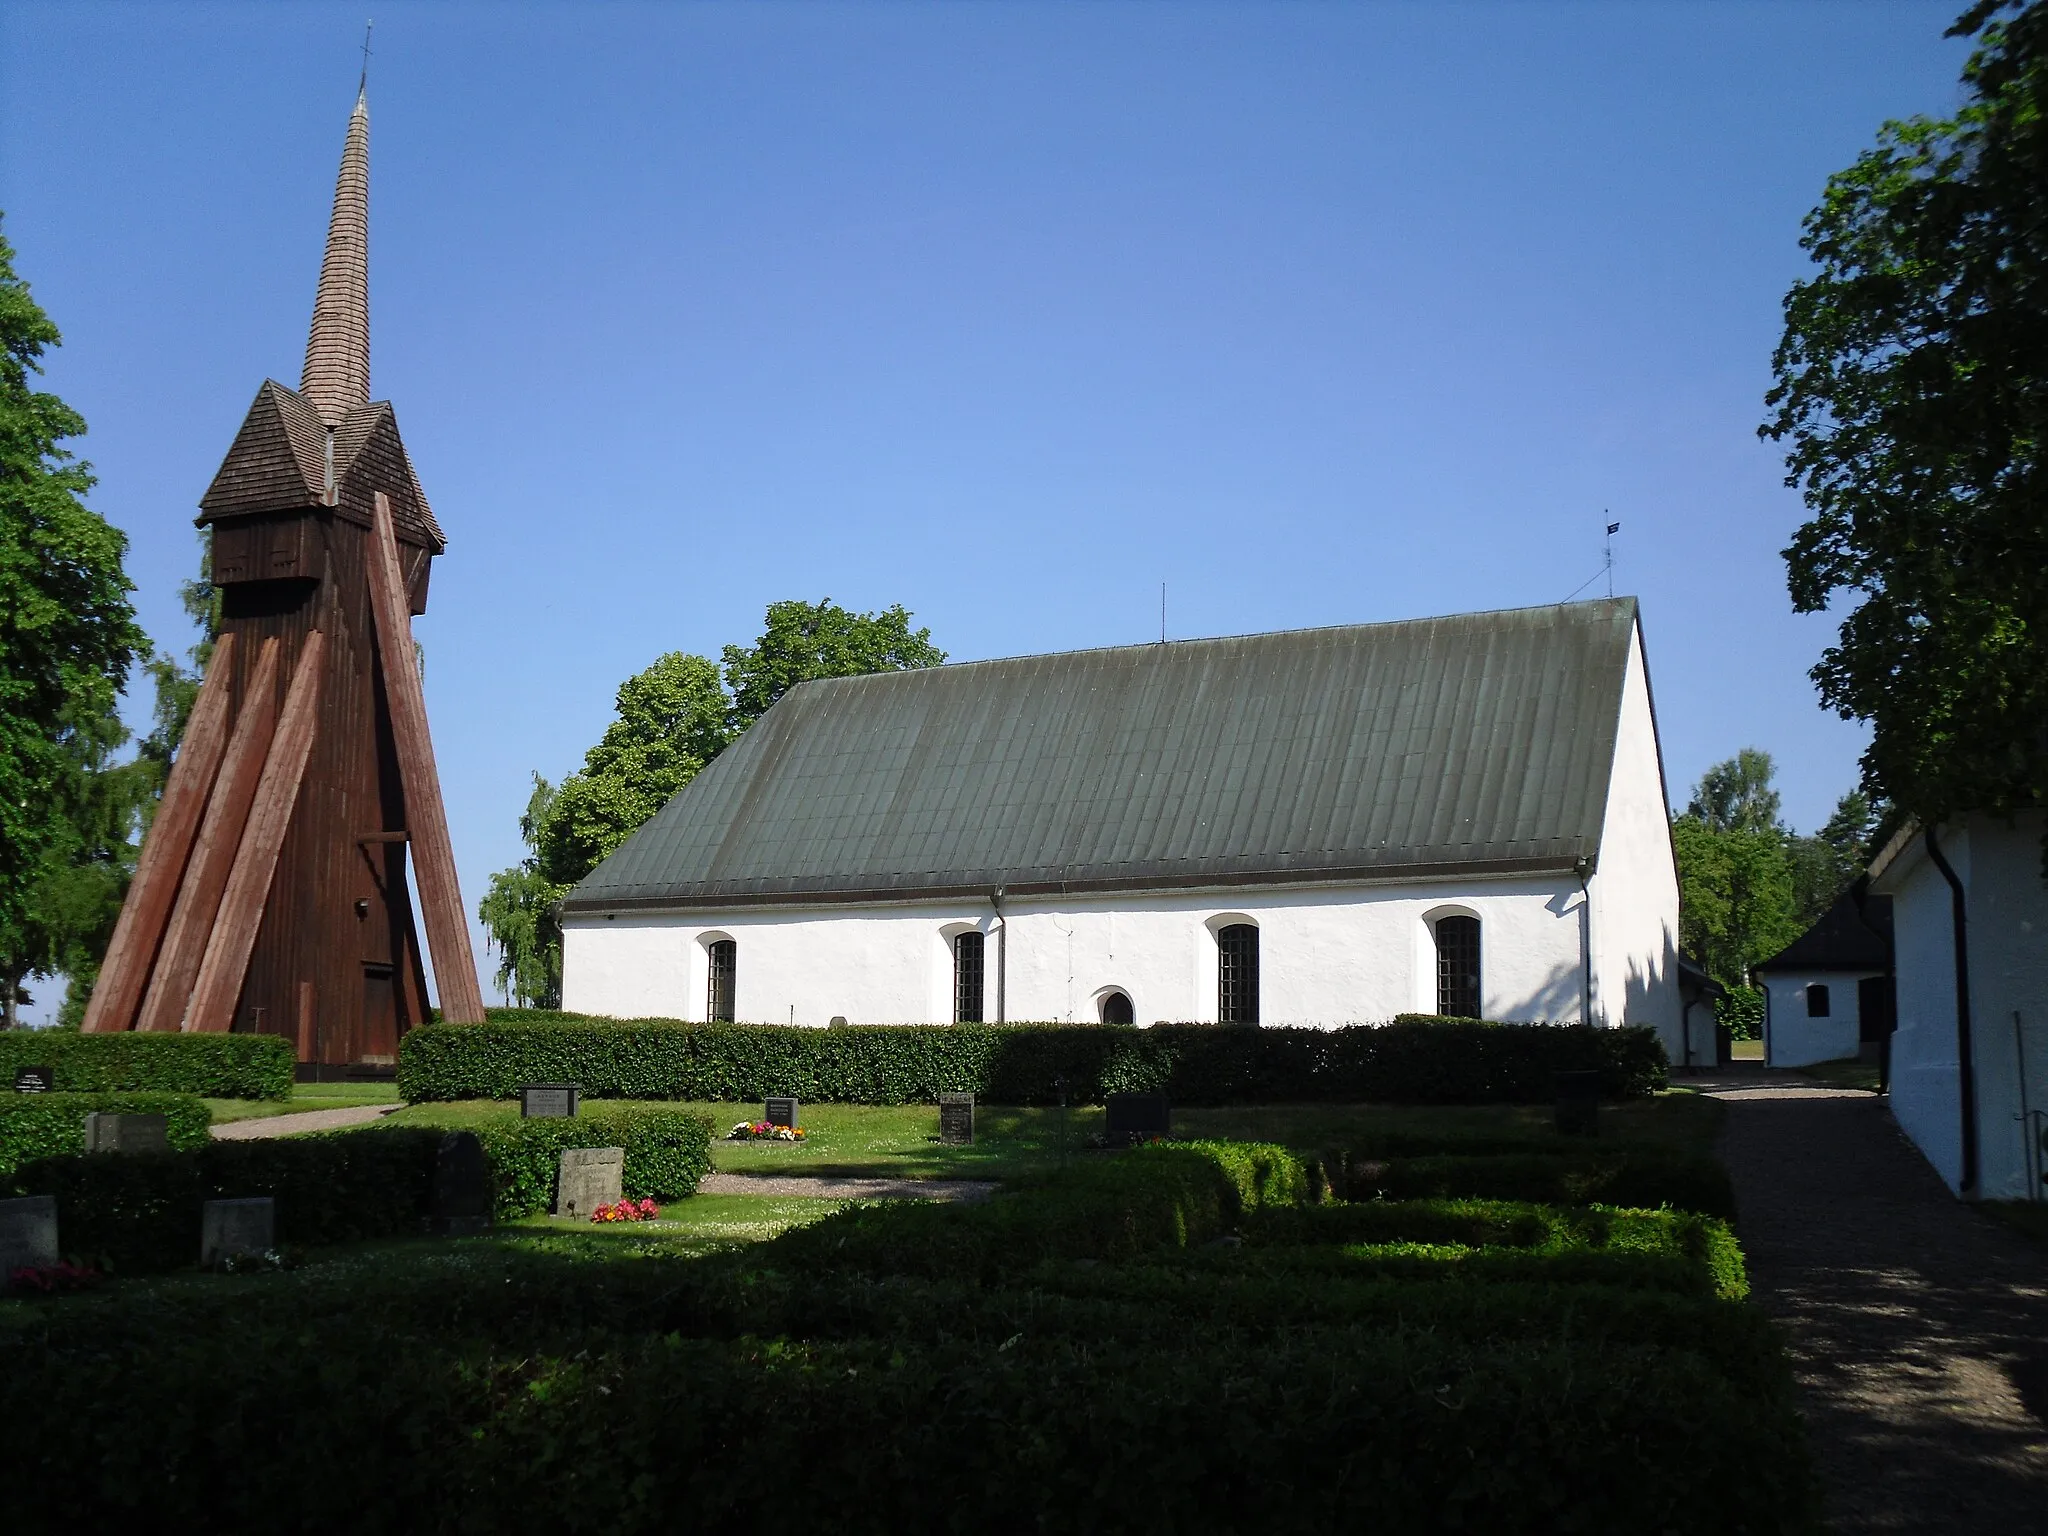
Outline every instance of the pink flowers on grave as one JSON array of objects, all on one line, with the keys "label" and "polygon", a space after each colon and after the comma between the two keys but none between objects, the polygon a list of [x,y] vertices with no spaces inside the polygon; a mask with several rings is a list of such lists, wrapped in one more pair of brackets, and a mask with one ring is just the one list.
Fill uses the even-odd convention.
[{"label": "pink flowers on grave", "polygon": [[61,1295],[89,1289],[99,1284],[104,1278],[101,1272],[88,1265],[60,1262],[48,1267],[23,1266],[8,1272],[4,1290],[19,1295]]},{"label": "pink flowers on grave", "polygon": [[734,1125],[727,1135],[728,1140],[766,1140],[795,1143],[807,1140],[807,1133],[801,1128],[776,1124],[766,1121],[743,1121]]},{"label": "pink flowers on grave", "polygon": [[659,1208],[652,1199],[644,1198],[637,1202],[627,1199],[616,1203],[599,1205],[592,1213],[591,1220],[596,1223],[643,1221],[656,1219],[659,1215]]}]

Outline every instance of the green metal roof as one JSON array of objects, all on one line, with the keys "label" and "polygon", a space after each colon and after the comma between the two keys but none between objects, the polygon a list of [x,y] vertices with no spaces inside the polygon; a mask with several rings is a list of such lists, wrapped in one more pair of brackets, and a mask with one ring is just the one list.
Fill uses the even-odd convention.
[{"label": "green metal roof", "polygon": [[1628,598],[1458,616],[1063,653],[807,683],[792,690],[568,896],[570,913],[650,906],[694,907],[1047,892],[1562,869],[1597,852],[1636,605]]}]

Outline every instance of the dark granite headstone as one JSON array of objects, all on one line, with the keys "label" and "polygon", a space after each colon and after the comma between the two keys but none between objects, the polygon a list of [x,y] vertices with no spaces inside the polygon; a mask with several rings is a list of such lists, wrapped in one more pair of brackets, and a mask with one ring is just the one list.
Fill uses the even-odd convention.
[{"label": "dark granite headstone", "polygon": [[444,1135],[437,1149],[429,1212],[430,1229],[440,1235],[465,1235],[486,1231],[491,1224],[493,1204],[488,1164],[478,1136],[466,1131]]},{"label": "dark granite headstone", "polygon": [[1109,1094],[1106,1099],[1106,1141],[1113,1147],[1134,1145],[1171,1135],[1169,1101],[1164,1094],[1127,1094]]},{"label": "dark granite headstone", "polygon": [[200,1262],[202,1268],[211,1268],[225,1259],[262,1255],[275,1248],[275,1201],[270,1197],[207,1200],[202,1205],[201,1247]]},{"label": "dark granite headstone", "polygon": [[974,1140],[974,1095],[970,1093],[941,1093],[938,1097],[941,1143],[948,1145],[972,1145]]},{"label": "dark granite headstone", "polygon": [[580,1105],[580,1084],[534,1084],[524,1086],[521,1091],[521,1118],[567,1118],[576,1116]]},{"label": "dark granite headstone", "polygon": [[764,1117],[768,1124],[793,1128],[799,1125],[799,1104],[795,1097],[777,1097],[765,1098]]},{"label": "dark granite headstone", "polygon": [[25,1268],[46,1269],[55,1265],[59,1260],[57,1204],[53,1195],[0,1200],[0,1291],[5,1289],[7,1276],[16,1270]]},{"label": "dark granite headstone", "polygon": [[18,1070],[14,1084],[15,1090],[20,1093],[46,1093],[54,1090],[54,1068],[49,1066],[24,1066]]},{"label": "dark granite headstone", "polygon": [[160,1152],[168,1150],[167,1117],[162,1114],[125,1114],[90,1112],[85,1115],[85,1150],[89,1153],[125,1152]]},{"label": "dark granite headstone", "polygon": [[1593,1136],[1598,1134],[1598,1115],[1601,1092],[1601,1074],[1597,1071],[1572,1071],[1554,1073],[1556,1100],[1556,1127],[1560,1134]]}]

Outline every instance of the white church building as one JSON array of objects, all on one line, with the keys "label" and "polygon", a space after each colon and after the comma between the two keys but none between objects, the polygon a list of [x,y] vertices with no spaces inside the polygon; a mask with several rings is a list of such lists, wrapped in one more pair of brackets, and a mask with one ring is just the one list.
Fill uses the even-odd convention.
[{"label": "white church building", "polygon": [[572,892],[563,904],[565,1008],[593,1015],[808,1024],[973,1021],[1196,1021],[1337,1026],[1413,1013],[1654,1026],[1681,1060],[1677,892],[1656,723],[1636,602],[1608,601],[997,660],[799,684]]}]

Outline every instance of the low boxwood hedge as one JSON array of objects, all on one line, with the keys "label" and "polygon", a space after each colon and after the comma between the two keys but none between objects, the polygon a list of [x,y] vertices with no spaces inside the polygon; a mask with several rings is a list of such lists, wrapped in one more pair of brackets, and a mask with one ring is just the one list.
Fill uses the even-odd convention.
[{"label": "low boxwood hedge", "polygon": [[1637,1145],[1586,1151],[1435,1155],[1389,1158],[1347,1157],[1328,1165],[1335,1193],[1350,1200],[1475,1197],[1509,1199],[1564,1206],[1595,1204],[1640,1208],[1666,1206],[1732,1220],[1736,1214],[1733,1188],[1723,1164],[1708,1155],[1680,1149]]},{"label": "low boxwood hedge", "polygon": [[159,1114],[165,1116],[167,1137],[171,1149],[201,1148],[210,1142],[211,1112],[201,1098],[190,1095],[162,1093],[65,1093],[21,1094],[0,1092],[0,1181],[11,1175],[20,1164],[40,1158],[85,1152],[85,1117],[90,1113]]},{"label": "low boxwood hedge", "polygon": [[[353,1130],[245,1142],[211,1142],[198,1149],[157,1154],[56,1156],[23,1163],[10,1179],[15,1193],[56,1196],[63,1251],[103,1263],[120,1273],[160,1272],[196,1264],[201,1205],[212,1198],[274,1197],[279,1242],[294,1246],[312,1246],[415,1234],[425,1229],[437,1152],[450,1127],[380,1125]],[[458,1127],[477,1131],[489,1164],[499,1220],[537,1214],[549,1208],[562,1149],[620,1145],[626,1150],[625,1192],[665,1200],[689,1195],[709,1166],[709,1124],[698,1115],[624,1108],[562,1120],[532,1120]]]},{"label": "low boxwood hedge", "polygon": [[233,1035],[128,1032],[91,1035],[61,1030],[0,1030],[0,1092],[11,1087],[20,1068],[45,1065],[54,1069],[54,1089],[65,1093],[168,1092],[219,1098],[288,1099],[294,1090],[295,1048],[282,1037],[255,1034]]},{"label": "low boxwood hedge", "polygon": [[1551,1098],[1558,1070],[1597,1070],[1610,1097],[1644,1095],[1666,1085],[1666,1060],[1654,1030],[1420,1019],[1338,1029],[1173,1025],[1146,1028],[1055,1024],[873,1026],[821,1029],[766,1025],[693,1025],[669,1021],[568,1020],[551,1014],[526,1023],[501,1015],[484,1025],[433,1025],[410,1031],[400,1043],[399,1090],[410,1101],[510,1098],[529,1082],[574,1081],[591,1097],[739,1102],[790,1093],[805,1101],[887,1104],[930,1101],[943,1091],[971,1091],[990,1103],[1095,1102],[1116,1091],[1164,1091],[1177,1103],[1337,1102],[1454,1103],[1541,1102]]}]

